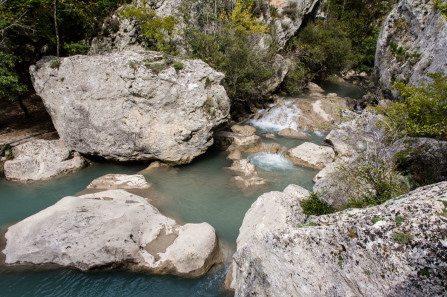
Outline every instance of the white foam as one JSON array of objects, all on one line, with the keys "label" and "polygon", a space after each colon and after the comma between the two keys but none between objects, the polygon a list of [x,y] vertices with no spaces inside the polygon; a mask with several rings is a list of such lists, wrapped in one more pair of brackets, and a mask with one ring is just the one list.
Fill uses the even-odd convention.
[{"label": "white foam", "polygon": [[280,170],[284,171],[287,170],[292,170],[296,169],[293,163],[287,159],[283,155],[277,154],[263,153],[259,153],[248,156],[249,161],[259,168],[266,171],[276,171]]},{"label": "white foam", "polygon": [[304,115],[301,110],[293,104],[295,102],[292,100],[287,100],[281,105],[278,104],[274,106],[269,110],[264,113],[264,110],[261,110],[257,113],[260,114],[265,113],[257,119],[253,119],[246,122],[253,126],[266,132],[277,132],[283,129],[287,128],[291,128],[298,131],[302,130],[298,128],[298,119]]}]

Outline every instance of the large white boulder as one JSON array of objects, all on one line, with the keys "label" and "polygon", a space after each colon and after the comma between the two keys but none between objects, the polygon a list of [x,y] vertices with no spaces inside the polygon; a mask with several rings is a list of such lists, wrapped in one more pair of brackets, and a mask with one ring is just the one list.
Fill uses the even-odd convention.
[{"label": "large white boulder", "polygon": [[92,56],[74,56],[60,59],[47,57],[30,68],[31,75],[36,93],[41,96],[59,134],[71,149],[86,154],[99,155],[109,159],[122,160],[159,160],[173,164],[189,163],[193,158],[205,152],[213,143],[213,133],[215,128],[228,120],[230,104],[228,96],[220,83],[224,76],[200,60],[181,60],[171,61],[164,59],[162,54],[155,52],[136,52],[123,52]]},{"label": "large white boulder", "polygon": [[173,220],[163,215],[145,199],[122,190],[109,190],[102,192],[74,197],[70,196],[62,199],[54,205],[8,228],[6,235],[6,247],[3,251],[7,264],[53,264],[85,270],[97,268],[107,268],[122,267],[137,271],[161,274],[171,274],[190,277],[196,277],[206,273],[212,265],[221,261],[221,252],[214,229],[208,223],[179,225]]},{"label": "large white boulder", "polygon": [[149,189],[151,186],[151,184],[147,182],[144,176],[140,174],[133,175],[119,174],[108,174],[98,178],[92,181],[87,187],[87,189]]},{"label": "large white boulder", "polygon": [[62,140],[44,140],[40,139],[30,141],[12,148],[14,159],[4,162],[4,172],[6,179],[21,182],[29,182],[41,180],[47,180],[59,176],[74,172],[88,165],[86,160],[76,152],[72,152]]},{"label": "large white boulder", "polygon": [[[446,296],[447,261],[445,256],[447,252],[447,181],[415,190],[407,195],[389,201],[379,206],[363,209],[352,209],[332,214],[301,220],[295,219],[297,214],[291,210],[283,209],[279,204],[262,208],[269,200],[259,198],[246,215],[238,239],[237,251],[234,256],[232,272],[235,296],[366,296]],[[298,201],[301,195],[295,195]],[[293,201],[293,195],[289,199]]]},{"label": "large white boulder", "polygon": [[335,152],[331,147],[321,146],[313,143],[307,142],[288,150],[286,157],[294,163],[298,165],[312,168],[317,169],[322,169],[328,164],[332,163],[335,158]]}]

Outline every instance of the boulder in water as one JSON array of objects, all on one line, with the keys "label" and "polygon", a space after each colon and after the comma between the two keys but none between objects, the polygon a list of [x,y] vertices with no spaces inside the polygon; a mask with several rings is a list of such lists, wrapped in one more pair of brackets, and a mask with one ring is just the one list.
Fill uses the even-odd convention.
[{"label": "boulder in water", "polygon": [[307,139],[311,138],[306,134],[298,131],[294,129],[289,128],[285,128],[278,132],[278,135],[288,138],[301,139]]},{"label": "boulder in water", "polygon": [[163,215],[145,199],[122,190],[109,190],[102,192],[74,197],[70,196],[63,198],[54,205],[10,227],[5,235],[7,242],[4,251],[7,264],[53,264],[85,270],[121,267],[136,271],[158,274],[171,274],[188,277],[197,277],[206,273],[213,264],[221,262],[222,256],[214,228],[206,223],[179,225],[173,220]]},{"label": "boulder in water", "polygon": [[87,187],[87,189],[101,189],[105,190],[106,189],[149,189],[151,186],[151,184],[147,182],[144,176],[140,174],[133,175],[117,174],[108,174],[98,178],[92,181]]},{"label": "boulder in water", "polygon": [[328,164],[332,163],[335,159],[335,155],[334,150],[330,147],[320,146],[310,142],[306,142],[306,143],[291,149],[287,152],[286,157],[294,163],[301,166],[308,167],[316,169],[322,169]]},{"label": "boulder in water", "polygon": [[159,160],[172,164],[185,164],[202,154],[213,144],[213,133],[218,126],[228,121],[230,102],[224,88],[220,83],[224,75],[216,71],[200,60],[178,60],[174,63],[183,65],[181,70],[175,70],[173,61],[164,58],[162,54],[157,52],[135,52],[128,51],[94,56],[75,56],[64,58],[46,57],[30,68],[36,94],[41,96],[46,107],[60,136],[67,144],[69,148],[84,154],[99,155],[109,159],[124,161],[133,160]]},{"label": "boulder in water", "polygon": [[29,182],[41,180],[47,180],[59,176],[74,172],[88,165],[88,163],[78,152],[72,152],[62,140],[33,140],[17,146],[12,149],[13,154],[15,158],[4,163],[4,172],[6,179],[21,182]]}]

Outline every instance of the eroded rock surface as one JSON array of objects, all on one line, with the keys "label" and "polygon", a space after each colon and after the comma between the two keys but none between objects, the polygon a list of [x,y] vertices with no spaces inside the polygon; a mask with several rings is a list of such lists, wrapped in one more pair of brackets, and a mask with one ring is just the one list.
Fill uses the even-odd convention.
[{"label": "eroded rock surface", "polygon": [[253,212],[270,199],[260,199],[269,195],[276,195],[268,193],[258,198],[244,219],[233,264],[235,296],[412,296],[445,296],[447,291],[447,181],[418,189],[408,194],[389,201],[381,205],[365,209],[354,209],[318,217],[311,217],[306,221],[304,217],[299,217],[300,207],[296,207],[296,213],[285,202],[289,199],[296,205],[301,196],[278,195],[285,205],[285,217],[280,210],[278,217],[265,221],[264,215],[273,215],[269,212]]},{"label": "eroded rock surface", "polygon": [[155,52],[132,52],[128,51],[97,56],[75,56],[57,60],[49,58],[44,59],[30,69],[35,91],[41,96],[59,134],[71,149],[86,154],[97,155],[116,160],[159,160],[173,164],[185,164],[206,151],[213,143],[213,132],[216,127],[228,120],[229,112],[229,100],[223,87],[220,83],[224,76],[199,60],[177,60],[184,68],[176,70],[171,62],[164,60],[162,54]]},{"label": "eroded rock surface", "polygon": [[108,174],[98,178],[92,181],[87,187],[87,189],[149,189],[151,186],[151,184],[147,182],[144,176],[140,174],[133,175],[119,174]]},{"label": "eroded rock surface", "polygon": [[335,159],[335,155],[334,150],[330,147],[320,146],[309,142],[307,142],[294,148],[288,150],[286,156],[289,160],[298,165],[312,168],[317,169],[322,169],[328,164],[332,163]]},{"label": "eroded rock surface", "polygon": [[100,268],[122,267],[137,271],[159,274],[171,274],[189,277],[197,277],[207,272],[212,265],[223,260],[214,228],[206,223],[180,226],[173,220],[163,215],[145,199],[122,190],[110,190],[102,192],[74,197],[70,196],[62,199],[54,205],[10,227],[5,235],[7,242],[4,251],[7,264],[53,264],[85,270]]},{"label": "eroded rock surface", "polygon": [[29,182],[41,180],[47,180],[59,176],[74,172],[88,165],[86,160],[76,152],[72,152],[62,140],[33,140],[17,146],[12,149],[13,154],[15,158],[4,163],[4,172],[6,179],[21,182]]},{"label": "eroded rock surface", "polygon": [[408,0],[402,0],[390,13],[383,25],[378,39],[375,62],[380,85],[384,89],[389,91],[395,81],[407,81],[411,84],[416,85],[429,81],[427,74],[430,73],[442,72],[447,73],[447,21],[440,11],[437,11],[433,6],[434,1]]}]

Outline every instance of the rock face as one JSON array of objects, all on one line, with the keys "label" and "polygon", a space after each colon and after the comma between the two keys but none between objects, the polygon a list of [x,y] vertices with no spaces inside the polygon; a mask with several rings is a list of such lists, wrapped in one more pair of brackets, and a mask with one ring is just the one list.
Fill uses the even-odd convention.
[{"label": "rock face", "polygon": [[322,169],[328,164],[332,163],[335,158],[335,154],[333,149],[329,147],[320,146],[310,142],[306,142],[301,145],[291,149],[287,152],[286,156],[289,160],[298,165],[312,168],[317,169]]},{"label": "rock face", "polygon": [[221,261],[221,253],[215,231],[211,226],[205,223],[180,226],[173,220],[163,215],[145,199],[122,190],[111,190],[77,197],[65,197],[52,206],[10,227],[6,234],[7,244],[3,252],[6,256],[6,264],[53,264],[85,270],[100,268],[109,268],[122,267],[137,271],[161,274],[173,274],[181,276],[196,277],[206,273],[213,264]]},{"label": "rock face", "polygon": [[389,90],[396,80],[408,81],[410,84],[419,85],[423,82],[428,80],[427,73],[443,72],[447,73],[447,22],[444,16],[438,11],[433,8],[433,1],[409,0],[402,0],[391,12],[387,18],[382,28],[378,41],[375,62],[380,85],[384,90]]},{"label": "rock face", "polygon": [[269,0],[269,4],[276,7],[279,17],[280,18],[272,18],[275,25],[275,32],[274,37],[281,49],[291,37],[295,35],[295,34],[301,26],[305,16],[314,16],[317,14],[321,1],[317,0]]},{"label": "rock face", "polygon": [[360,115],[350,111],[343,111],[343,117],[344,121],[339,124],[326,136],[325,141],[335,148],[334,149],[339,156],[351,156],[357,152],[361,152],[367,150],[368,143],[372,143],[381,137],[384,132],[376,126],[378,120],[378,116],[370,112],[364,112]]},{"label": "rock face", "polygon": [[87,161],[76,152],[72,152],[62,140],[35,140],[16,146],[12,150],[15,159],[5,162],[4,167],[5,177],[10,180],[21,182],[29,182],[41,180],[47,180],[59,176],[74,172],[88,165]]},{"label": "rock face", "polygon": [[149,189],[151,186],[151,184],[147,182],[144,176],[140,174],[135,175],[115,174],[108,174],[98,178],[92,181],[87,187],[87,189]]},{"label": "rock face", "polygon": [[117,160],[160,160],[173,164],[185,164],[206,151],[213,142],[213,130],[229,118],[229,100],[224,89],[220,84],[224,76],[200,60],[179,60],[175,62],[163,60],[162,55],[156,52],[121,52],[98,56],[75,56],[55,61],[49,58],[42,60],[30,70],[36,92],[41,96],[59,134],[71,149],[85,154],[98,155]]},{"label": "rock face", "polygon": [[[253,205],[243,222],[233,265],[235,296],[445,296],[447,292],[447,182],[418,189],[405,196],[387,202],[382,205],[365,209],[353,209],[338,213],[317,217],[311,217],[306,221],[301,217],[295,220],[296,214],[291,209],[287,220],[281,215],[263,225],[264,218],[262,212],[254,216],[249,212],[266,200],[260,198]],[[296,199],[288,198],[295,203],[302,196],[296,195]],[[282,201],[286,204],[287,198],[283,196]],[[299,206],[295,209],[300,213]]]},{"label": "rock face", "polygon": [[[308,191],[301,187],[294,185],[290,185],[282,192],[269,192],[262,195],[254,202],[246,214],[237,239],[237,247],[238,251],[243,248],[255,238],[261,237],[270,230],[279,229],[291,225],[295,225],[303,221],[307,218],[302,212],[299,202],[307,198],[310,194]],[[233,290],[236,288],[236,267],[240,264],[233,261],[232,267],[227,275],[225,280],[228,289]],[[237,283],[238,286],[243,284]],[[249,265],[247,262],[243,264]]]}]

